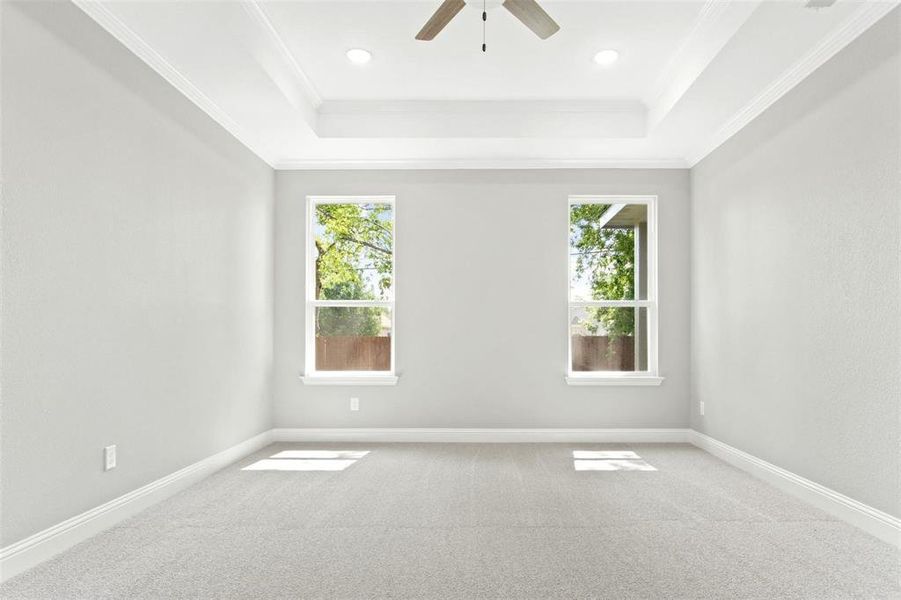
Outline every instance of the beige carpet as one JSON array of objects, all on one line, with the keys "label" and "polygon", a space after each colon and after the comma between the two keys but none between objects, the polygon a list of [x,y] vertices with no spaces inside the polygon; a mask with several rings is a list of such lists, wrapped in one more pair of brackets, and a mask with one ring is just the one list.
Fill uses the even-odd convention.
[{"label": "beige carpet", "polygon": [[901,599],[898,551],[692,447],[681,445],[463,444],[277,444],[254,455],[0,587],[1,598],[438,598],[777,599]]}]

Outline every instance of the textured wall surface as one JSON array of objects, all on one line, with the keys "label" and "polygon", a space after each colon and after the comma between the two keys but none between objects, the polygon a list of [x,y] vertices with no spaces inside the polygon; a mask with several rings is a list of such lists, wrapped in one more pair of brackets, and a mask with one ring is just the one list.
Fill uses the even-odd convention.
[{"label": "textured wall surface", "polygon": [[[692,267],[693,427],[727,443],[894,515],[901,515],[899,480],[899,403],[901,399],[901,289],[901,185],[898,174],[901,163],[901,80],[899,11],[894,11],[692,170]],[[706,416],[698,415],[698,401],[705,401]]]},{"label": "textured wall surface", "polygon": [[[2,3],[2,111],[3,204],[2,223],[2,541],[4,546],[249,438],[270,426],[271,318],[272,171],[73,5],[66,3]],[[102,447],[117,443],[119,468],[103,473]]]},{"label": "textured wall surface", "polygon": [[[687,170],[435,171],[276,172],[275,424],[282,427],[685,427],[688,423],[689,361],[689,178]],[[568,194],[659,194],[660,371],[667,379],[660,387],[570,387],[564,384],[567,350],[567,262]],[[397,290],[397,363],[400,380],[396,387],[362,388],[304,386],[298,378],[304,367],[304,306],[305,196],[336,194],[395,194],[397,198],[396,248]],[[349,412],[350,396],[360,397],[360,412]]]}]

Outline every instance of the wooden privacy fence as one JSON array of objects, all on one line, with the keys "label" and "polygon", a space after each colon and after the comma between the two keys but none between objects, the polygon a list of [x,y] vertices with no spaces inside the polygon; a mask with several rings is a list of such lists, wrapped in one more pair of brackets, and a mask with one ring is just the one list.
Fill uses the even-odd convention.
[{"label": "wooden privacy fence", "polygon": [[391,338],[387,336],[330,336],[316,338],[316,370],[321,371],[390,371],[391,349]]},{"label": "wooden privacy fence", "polygon": [[620,336],[611,340],[606,336],[592,336],[572,335],[572,371],[633,371],[635,367],[634,337]]},{"label": "wooden privacy fence", "polygon": [[[316,338],[316,369],[320,371],[390,371],[391,347],[391,338],[387,336],[330,336]],[[572,371],[631,371],[635,369],[634,338],[626,336],[617,337],[612,341],[606,336],[592,336],[572,335]]]}]

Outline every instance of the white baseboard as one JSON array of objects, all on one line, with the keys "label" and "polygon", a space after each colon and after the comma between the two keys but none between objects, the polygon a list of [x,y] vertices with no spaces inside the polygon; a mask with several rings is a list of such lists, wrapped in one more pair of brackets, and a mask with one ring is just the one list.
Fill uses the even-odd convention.
[{"label": "white baseboard", "polygon": [[810,504],[891,544],[901,547],[901,519],[895,517],[812,481],[779,467],[694,430],[690,430],[689,437],[690,443],[731,464],[805,501]]},{"label": "white baseboard", "polygon": [[15,543],[0,549],[0,581],[4,581],[93,536],[156,503],[199,481],[214,472],[270,444],[272,440],[269,430],[225,450],[139,488]]},{"label": "white baseboard", "polygon": [[574,443],[690,443],[863,530],[901,548],[901,520],[696,431],[678,428],[594,429],[534,429],[398,428],[281,428],[268,431],[29,537],[0,549],[0,581],[5,581],[193,484],[214,472],[276,441],[287,442],[457,442],[484,443],[549,442]]},{"label": "white baseboard", "polygon": [[481,428],[279,428],[272,430],[273,441],[294,442],[402,442],[511,443],[525,442],[602,443],[687,443],[689,430],[680,428],[662,429],[637,428],[633,429],[573,429],[551,428],[546,429],[498,428],[491,429]]}]

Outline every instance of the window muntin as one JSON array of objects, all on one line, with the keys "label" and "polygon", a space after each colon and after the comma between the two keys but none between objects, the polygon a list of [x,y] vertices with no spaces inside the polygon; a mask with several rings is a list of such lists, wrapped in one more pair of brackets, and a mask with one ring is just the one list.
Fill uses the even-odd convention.
[{"label": "window muntin", "polygon": [[640,375],[657,375],[656,331],[657,319],[656,288],[656,197],[570,197],[568,243],[569,293],[568,331],[569,343],[568,372],[572,376]]},{"label": "window muntin", "polygon": [[306,372],[308,376],[355,376],[391,375],[394,371],[394,224],[395,216],[394,197],[312,197],[308,199],[307,291],[306,312]]}]

